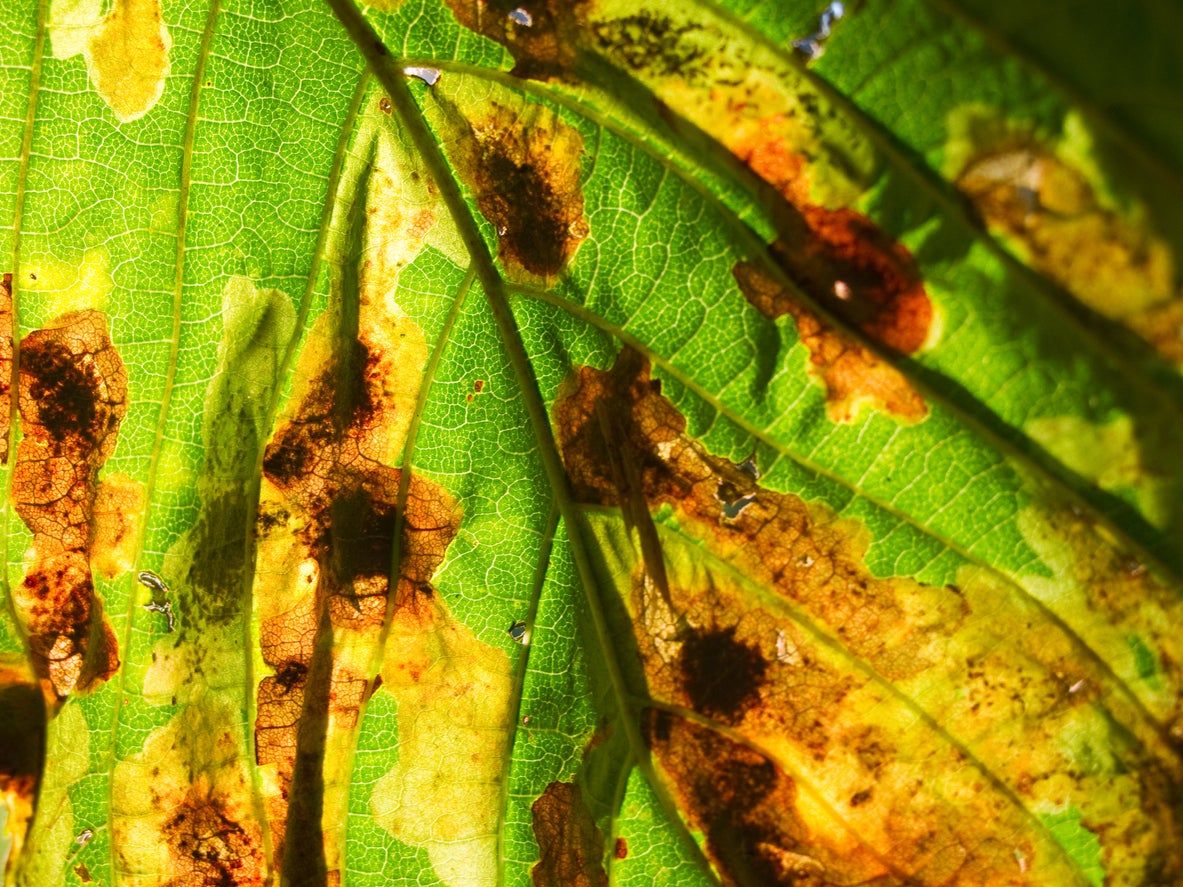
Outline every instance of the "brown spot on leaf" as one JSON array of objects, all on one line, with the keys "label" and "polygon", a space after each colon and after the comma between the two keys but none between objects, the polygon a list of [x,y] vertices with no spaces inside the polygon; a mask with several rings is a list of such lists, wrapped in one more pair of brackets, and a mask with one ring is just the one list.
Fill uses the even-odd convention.
[{"label": "brown spot on leaf", "polygon": [[755,263],[741,262],[734,267],[733,272],[744,296],[767,317],[774,318],[787,314],[793,316],[801,342],[809,349],[811,369],[825,385],[828,413],[834,421],[849,422],[855,418],[860,404],[870,402],[903,419],[916,421],[928,414],[924,401],[902,374],[868,349],[822,320],[770,274]]},{"label": "brown spot on leaf", "polygon": [[[741,558],[754,579],[764,582],[788,599],[807,604],[858,652],[896,679],[924,666],[916,657],[927,642],[922,634],[896,635],[905,621],[906,599],[915,583],[877,581],[862,562],[863,541],[856,526],[844,526],[824,511],[793,496],[762,489],[752,475],[724,459],[715,458],[686,436],[686,420],[655,387],[646,362],[634,351],[624,349],[610,372],[582,368],[555,409],[562,450],[576,498],[589,503],[621,506],[634,527],[645,527],[649,510],[668,503],[697,526],[710,541]],[[703,626],[683,650],[683,672],[694,676],[690,682],[699,698],[725,710],[728,700],[737,708],[762,684],[762,658],[726,626]],[[721,480],[748,502],[736,515],[727,517],[717,494]],[[651,578],[661,570],[660,546],[654,541],[644,563]],[[728,669],[728,686],[716,685],[708,664],[713,653],[716,667]],[[955,622],[962,617],[960,600],[950,594],[948,617]],[[612,416],[611,436],[605,435],[600,415]]]},{"label": "brown spot on leaf", "polygon": [[530,871],[534,887],[607,887],[608,879],[602,863],[604,848],[602,834],[582,799],[579,787],[572,783],[552,782],[531,807],[534,834],[538,842],[541,858]]},{"label": "brown spot on leaf", "polygon": [[[807,202],[808,186],[800,164],[781,142],[760,140],[748,148],[732,147],[740,158],[781,193],[789,204],[782,212],[781,235],[770,251],[791,282],[836,316],[858,328],[871,339],[903,355],[919,352],[928,338],[934,314],[913,257],[868,218],[850,209],[833,210]],[[825,385],[831,416],[837,421],[851,421],[861,401],[870,401],[902,419],[914,421],[926,416],[927,406],[901,373],[868,349],[818,316],[800,298],[754,262],[740,262],[733,270],[744,296],[768,318],[792,315],[802,341],[810,351],[810,363]]]},{"label": "brown spot on leaf", "polygon": [[[393,569],[396,606],[410,606],[418,598],[432,595],[431,579],[458,527],[459,512],[445,492],[430,482],[412,474],[401,516],[398,503],[402,471],[385,463],[393,427],[406,423],[409,406],[389,390],[388,374],[404,372],[364,329],[348,347],[335,350],[305,385],[289,415],[265,449],[263,464],[266,493],[257,528],[263,561],[275,545],[289,554],[304,591],[273,604],[274,614],[264,616],[261,627],[262,659],[277,672],[259,683],[256,729],[256,762],[275,767],[280,794],[269,803],[272,834],[285,871],[319,870],[327,877],[319,808],[306,802],[322,793],[325,743],[331,725],[348,731],[356,726],[369,684],[356,663],[337,660],[331,639],[344,633],[377,637],[387,609]],[[401,532],[395,566],[396,532]]]},{"label": "brown spot on leaf", "polygon": [[629,851],[627,840],[622,837],[618,837],[615,842],[614,849],[614,857],[619,860],[627,858]]},{"label": "brown spot on leaf", "polygon": [[736,639],[735,627],[697,632],[689,632],[682,641],[679,665],[683,674],[686,691],[695,709],[709,715],[728,720],[736,720],[736,715],[756,698],[767,669],[767,662],[757,648]]},{"label": "brown spot on leaf", "polygon": [[[764,756],[714,732],[665,713],[649,711],[645,723],[647,736],[660,764],[678,787],[680,807],[688,813],[691,826],[705,833],[708,851],[721,869],[728,884],[788,885],[850,883],[826,879],[827,865],[813,855],[817,852],[808,824],[797,816],[798,792],[793,782]],[[848,873],[860,867],[872,878],[890,874],[862,851],[862,860],[847,859]]]},{"label": "brown spot on leaf", "polygon": [[[687,422],[651,378],[644,359],[626,348],[610,371],[579,368],[555,406],[555,420],[573,493],[578,502],[621,508],[623,520],[597,516],[604,533],[631,532],[634,547],[613,536],[606,545],[624,598],[645,683],[638,691],[675,709],[693,709],[729,731],[656,714],[648,732],[656,755],[676,783],[681,803],[694,814],[728,883],[889,883],[1012,883],[1016,833],[1031,840],[1020,849],[1048,884],[1072,871],[1061,849],[1030,820],[1027,810],[1042,803],[1094,809],[1119,784],[1128,801],[1113,804],[1108,847],[1138,841],[1168,847],[1177,829],[1170,806],[1178,769],[1133,744],[1123,750],[1133,769],[1083,774],[1063,735],[1108,734],[1109,715],[1093,707],[1094,687],[1105,681],[1080,654],[1077,641],[995,580],[964,570],[956,588],[875,576],[865,565],[866,529],[817,505],[760,485],[757,472],[714,456],[687,434]],[[659,525],[652,512],[671,512]]]},{"label": "brown spot on leaf", "polygon": [[168,882],[168,887],[203,887],[213,885],[260,885],[265,884],[261,871],[261,856],[257,835],[245,829],[225,802],[217,796],[205,793],[195,785],[182,802],[165,822],[162,829],[177,875]]},{"label": "brown spot on leaf", "polygon": [[106,678],[119,666],[114,634],[103,620],[100,603],[94,592],[90,563],[97,474],[114,449],[119,425],[126,412],[127,378],[122,361],[109,340],[105,317],[94,310],[65,314],[51,326],[28,334],[20,345],[19,403],[23,432],[13,473],[13,497],[16,511],[33,534],[33,561],[14,596],[25,622],[33,659],[47,691],[60,699]]},{"label": "brown spot on leaf", "polygon": [[513,56],[516,63],[512,73],[519,77],[543,80],[567,75],[575,62],[576,48],[583,13],[590,0],[446,0],[460,24],[505,46]]},{"label": "brown spot on leaf", "polygon": [[579,133],[550,110],[535,103],[517,102],[507,95],[506,102],[487,101],[458,124],[453,158],[460,174],[475,193],[479,209],[497,231],[500,258],[514,271],[545,280],[553,279],[565,268],[588,233],[580,178],[583,143]]}]

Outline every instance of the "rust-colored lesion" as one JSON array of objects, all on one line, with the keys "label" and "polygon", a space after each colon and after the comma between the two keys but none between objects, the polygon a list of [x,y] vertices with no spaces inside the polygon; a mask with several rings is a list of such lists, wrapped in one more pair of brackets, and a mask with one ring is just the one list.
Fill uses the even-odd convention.
[{"label": "rust-colored lesion", "polygon": [[[907,632],[906,598],[921,587],[910,580],[879,580],[864,565],[865,532],[794,496],[764,489],[751,474],[727,460],[714,457],[686,434],[686,420],[662,393],[643,356],[624,348],[610,372],[580,367],[555,409],[563,455],[576,497],[584,502],[621,507],[632,524],[641,529],[646,568],[658,586],[663,585],[660,544],[644,540],[649,511],[670,504],[687,524],[726,556],[740,559],[754,580],[766,584],[791,601],[806,605],[839,632],[853,651],[896,680],[923,666],[922,652],[929,643],[923,632]],[[703,654],[685,653],[693,661],[741,661],[748,657],[724,626],[717,636],[700,638]],[[947,632],[965,615],[953,597],[946,597]],[[735,693],[746,684],[734,678],[720,684],[720,693]],[[699,702],[713,700],[715,691],[704,683]],[[738,511],[729,517],[724,507],[734,503]],[[610,417],[611,434],[605,434],[604,416]]]},{"label": "rust-colored lesion", "polygon": [[533,830],[540,849],[540,859],[531,869],[532,883],[537,887],[608,887],[608,878],[603,865],[604,847],[603,835],[582,798],[578,784],[557,781],[550,783],[531,807]]},{"label": "rust-colored lesion", "polygon": [[875,180],[875,151],[812,84],[780,62],[736,37],[732,29],[709,13],[675,6],[620,15],[617,9],[595,9],[590,32],[595,48],[646,82],[669,111],[680,115],[713,139],[771,188],[772,217],[779,231],[771,255],[797,289],[777,286],[750,262],[736,269],[744,295],[771,318],[791,315],[810,354],[810,368],[826,387],[830,418],[841,423],[852,421],[860,404],[871,404],[905,421],[916,421],[927,415],[924,400],[892,364],[817,313],[817,305],[885,348],[903,355],[913,355],[930,342],[934,310],[915,261],[906,248],[855,207]]},{"label": "rust-colored lesion", "polygon": [[127,411],[127,377],[124,366],[108,335],[106,318],[98,312],[90,310],[64,314],[51,325],[26,336],[20,344],[19,401],[22,432],[12,479],[14,508],[33,535],[29,567],[13,594],[24,623],[33,660],[47,693],[58,700],[108,678],[119,665],[115,635],[104,618],[91,573],[92,528],[99,471],[114,450],[119,426]]},{"label": "rust-colored lesion", "polygon": [[167,887],[203,887],[207,885],[238,885],[260,887],[266,882],[262,874],[262,857],[257,833],[244,827],[238,820],[238,815],[226,800],[211,792],[199,782],[193,785],[185,797],[164,823],[161,830],[170,854],[173,871],[177,873],[167,883]]},{"label": "rust-colored lesion", "polygon": [[[611,570],[619,578],[646,693],[668,710],[667,727],[650,733],[658,761],[672,777],[682,807],[706,834],[719,823],[707,850],[729,883],[798,883],[808,875],[832,883],[1050,883],[1072,870],[1063,853],[1026,811],[1077,804],[1085,822],[1109,847],[1168,846],[1179,831],[1170,799],[1179,781],[1178,764],[1160,747],[1113,744],[1123,763],[1106,772],[1080,773],[1064,735],[1093,736],[1112,744],[1111,714],[1093,706],[1108,693],[1107,678],[1081,656],[1078,642],[999,582],[965,568],[954,586],[928,585],[908,578],[875,576],[864,562],[870,538],[861,524],[761,484],[755,470],[715,456],[688,434],[686,420],[667,398],[639,353],[625,349],[609,371],[579,367],[555,403],[555,423],[573,494],[578,502],[620,509],[635,549]],[[758,770],[772,802],[762,808],[763,789],[746,798],[730,788]],[[1178,871],[1183,859],[1167,853],[1162,871]],[[1016,869],[1016,850],[1032,869],[1028,879]],[[1120,716],[1137,725],[1140,715],[1125,708]]]},{"label": "rust-colored lesion", "polygon": [[574,66],[583,17],[590,4],[589,0],[446,0],[459,24],[504,45],[516,60],[512,74],[519,77],[542,80],[568,77]]},{"label": "rust-colored lesion", "polygon": [[558,276],[569,264],[590,230],[584,212],[581,160],[584,149],[581,134],[547,107],[508,95],[470,107],[459,98],[456,105],[447,105],[449,128],[455,132],[451,157],[460,176],[474,192],[478,208],[496,230],[500,258],[512,276],[546,283]]},{"label": "rust-colored lesion", "polygon": [[[773,129],[760,129],[727,145],[737,157],[782,195],[787,204],[780,213],[780,236],[770,249],[771,256],[795,286],[834,315],[856,327],[871,340],[901,355],[917,354],[929,340],[934,311],[917,266],[909,251],[863,214],[848,208],[831,209],[812,202],[805,163]],[[852,422],[861,404],[870,403],[905,421],[918,421],[927,415],[927,405],[903,374],[872,350],[819,316],[798,294],[780,283],[758,262],[741,262],[732,270],[745,297],[768,318],[791,315],[810,354],[810,366],[826,387],[829,416],[838,422]]]},{"label": "rust-colored lesion", "polygon": [[[387,390],[389,375],[401,369],[387,366],[380,346],[363,331],[345,348],[338,350],[312,379],[264,452],[265,492],[257,523],[262,568],[267,570],[271,539],[281,546],[295,544],[296,594],[263,619],[261,630],[262,657],[275,673],[259,681],[255,733],[257,763],[275,767],[280,790],[268,807],[277,858],[308,853],[307,840],[321,841],[319,814],[305,806],[323,776],[325,739],[330,725],[347,730],[355,728],[369,690],[367,677],[355,664],[336,658],[333,639],[347,633],[372,635],[381,630],[392,591],[390,577],[398,537],[393,606],[414,608],[416,600],[434,595],[431,581],[458,529],[459,509],[442,488],[414,474],[409,477],[405,502],[398,500],[403,472],[384,463],[392,427],[406,421],[409,404]],[[285,871],[297,864],[289,859],[284,862]]]},{"label": "rust-colored lesion", "polygon": [[794,781],[765,756],[714,731],[663,711],[647,710],[643,725],[646,737],[664,771],[675,786],[679,807],[686,812],[691,826],[704,834],[708,852],[723,874],[725,884],[814,885],[869,883],[888,885],[909,883],[905,876],[887,869],[863,848],[854,848],[838,866],[820,857],[811,824],[799,815],[800,793]]}]

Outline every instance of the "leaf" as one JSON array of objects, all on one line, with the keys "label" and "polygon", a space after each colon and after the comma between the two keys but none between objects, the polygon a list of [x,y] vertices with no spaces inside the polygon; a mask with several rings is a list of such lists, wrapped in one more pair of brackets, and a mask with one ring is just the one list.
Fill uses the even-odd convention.
[{"label": "leaf", "polygon": [[0,866],[16,885],[714,884],[1155,885],[1183,882],[1183,549],[1181,306],[1183,132],[1171,114],[1180,17],[1150,0],[1113,12],[967,0],[882,0],[826,5],[637,0],[426,0],[160,3],[153,0],[17,0],[3,7],[0,371],[7,395],[6,601],[0,620]]}]

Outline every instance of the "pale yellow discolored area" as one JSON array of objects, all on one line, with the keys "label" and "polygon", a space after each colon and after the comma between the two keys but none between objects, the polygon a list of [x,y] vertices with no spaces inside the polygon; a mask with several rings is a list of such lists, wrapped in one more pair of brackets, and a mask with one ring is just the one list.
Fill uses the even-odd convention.
[{"label": "pale yellow discolored area", "polygon": [[1068,468],[1106,491],[1118,493],[1136,491],[1139,510],[1154,524],[1161,527],[1168,523],[1172,506],[1172,490],[1166,481],[1157,482],[1154,473],[1144,467],[1139,440],[1129,416],[1121,416],[1105,425],[1098,425],[1076,416],[1036,418],[1025,426],[1025,432]]},{"label": "pale yellow discolored area", "polygon": [[39,313],[46,317],[88,309],[104,311],[115,284],[109,266],[109,254],[105,248],[94,248],[85,252],[79,262],[62,261],[47,255],[23,258],[21,264],[20,290],[23,296],[33,302]]},{"label": "pale yellow discolored area", "polygon": [[506,653],[481,642],[468,628],[454,619],[438,596],[420,599],[396,612],[382,666],[382,692],[390,692],[398,702],[399,759],[397,766],[375,785],[371,805],[377,823],[404,843],[426,849],[438,877],[449,887],[484,887],[498,883],[498,821],[511,716],[512,670]]},{"label": "pale yellow discolored area", "polygon": [[161,0],[115,0],[104,15],[102,0],[55,0],[50,12],[49,27],[54,57],[62,60],[81,54],[84,58],[92,85],[121,122],[131,122],[145,115],[160,99],[170,67],[169,57],[172,41],[162,16]]},{"label": "pale yellow discolored area", "polygon": [[[232,691],[241,685],[244,670],[243,633],[241,625],[232,623],[228,625],[203,626],[200,644],[186,642],[178,643],[175,635],[165,635],[156,642],[144,679],[142,694],[151,704],[160,705],[173,704],[188,705],[208,689]],[[152,597],[150,590],[138,585],[142,605],[148,603]],[[201,683],[193,681],[194,674],[202,675]]]},{"label": "pale yellow discolored area", "polygon": [[144,484],[123,474],[106,475],[98,486],[92,521],[91,558],[92,569],[104,578],[111,579],[132,569],[135,564],[136,549],[146,507],[146,498]]},{"label": "pale yellow discolored area", "polygon": [[1069,115],[1057,137],[1034,131],[1028,124],[1003,118],[996,110],[970,105],[949,115],[950,140],[945,149],[945,172],[965,194],[985,224],[1031,267],[1050,278],[1094,311],[1130,326],[1170,361],[1183,363],[1183,328],[1177,257],[1153,226],[1146,207],[1137,201],[1117,199],[1096,162],[1092,136],[1079,117]]},{"label": "pale yellow discolored area", "polygon": [[[1094,650],[1104,651],[1119,678],[1129,685],[1156,718],[1167,724],[1172,737],[1183,737],[1183,680],[1177,663],[1183,662],[1183,640],[1177,628],[1183,619],[1183,602],[1174,588],[1162,586],[1145,566],[1114,548],[1085,517],[1068,510],[1050,511],[1029,508],[1019,513],[1018,525],[1027,544],[1036,552],[1046,569],[1045,574],[1023,577],[1023,585],[1072,625],[1075,632]],[[1142,646],[1153,659],[1154,670],[1147,675],[1137,661],[1135,646]]]},{"label": "pale yellow discolored area", "polygon": [[363,0],[363,3],[370,8],[387,12],[396,10],[402,4],[403,0]]}]

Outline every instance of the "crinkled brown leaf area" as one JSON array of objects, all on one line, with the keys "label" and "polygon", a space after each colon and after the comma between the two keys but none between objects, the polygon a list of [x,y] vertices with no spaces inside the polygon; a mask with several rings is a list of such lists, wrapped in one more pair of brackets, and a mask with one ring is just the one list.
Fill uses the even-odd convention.
[{"label": "crinkled brown leaf area", "polygon": [[[1052,877],[1072,878],[1072,865],[1028,809],[1074,802],[1086,810],[1099,791],[1128,797],[1129,809],[1111,821],[1084,820],[1089,828],[1120,835],[1129,846],[1168,847],[1177,826],[1172,798],[1179,781],[1178,761],[1147,724],[1148,749],[1135,742],[1120,750],[1139,770],[1119,776],[1081,773],[1059,737],[1108,720],[1097,691],[1111,679],[1090,665],[1076,638],[1021,599],[999,609],[1000,581],[967,569],[961,586],[929,586],[904,578],[877,578],[865,566],[866,530],[798,498],[760,486],[752,469],[712,456],[686,433],[686,423],[638,354],[625,349],[609,372],[580,368],[555,409],[564,457],[576,498],[591,505],[619,507],[637,540],[638,558],[624,592],[647,694],[665,707],[647,720],[647,737],[682,809],[707,838],[707,851],[729,883],[1025,883],[1016,858]],[[1177,854],[1160,860],[1163,876],[1183,870]],[[670,507],[676,528],[650,515]]]},{"label": "crinkled brown leaf area", "polygon": [[103,618],[101,603],[95,594],[90,564],[98,472],[114,449],[119,426],[127,410],[127,378],[123,363],[111,343],[104,315],[89,309],[64,315],[50,327],[28,334],[20,344],[19,404],[23,435],[19,445],[12,480],[15,510],[33,534],[31,563],[14,597],[25,622],[33,660],[48,693],[60,699],[110,676],[119,665],[116,638]]}]

